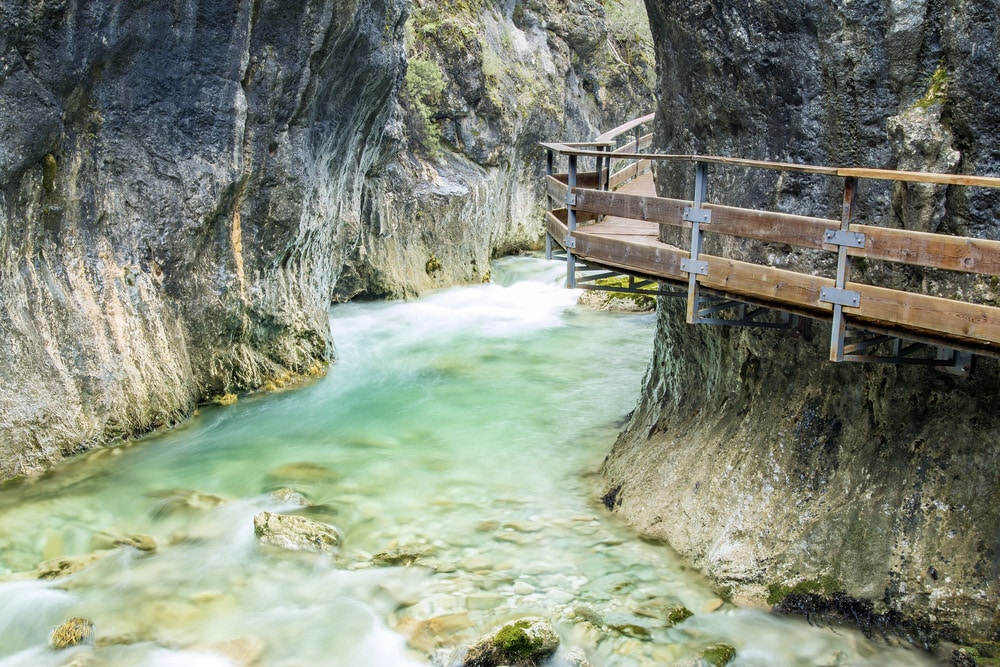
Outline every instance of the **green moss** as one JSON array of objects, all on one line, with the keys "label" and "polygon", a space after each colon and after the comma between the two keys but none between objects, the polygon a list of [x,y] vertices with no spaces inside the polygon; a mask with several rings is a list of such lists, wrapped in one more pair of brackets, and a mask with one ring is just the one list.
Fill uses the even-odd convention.
[{"label": "green moss", "polygon": [[542,639],[530,636],[526,631],[533,624],[529,621],[523,620],[502,627],[495,637],[495,643],[503,651],[505,659],[515,661],[521,661],[532,657],[542,647]]},{"label": "green moss", "polygon": [[940,64],[931,76],[928,88],[923,98],[916,103],[915,106],[926,108],[935,104],[944,104],[947,98],[948,76],[947,70],[944,64]]},{"label": "green moss", "polygon": [[408,61],[401,102],[408,111],[409,129],[417,136],[412,137],[431,154],[439,153],[441,136],[440,131],[433,117],[436,109],[440,104],[442,94],[446,86],[443,74],[440,68],[434,61],[415,56]]},{"label": "green moss", "polygon": [[701,659],[716,667],[721,667],[732,661],[736,655],[736,650],[732,645],[721,643],[709,647],[701,653]]},{"label": "green moss", "polygon": [[683,605],[678,605],[670,610],[667,616],[667,622],[671,627],[682,622],[693,615],[693,612]]},{"label": "green moss", "polygon": [[43,187],[45,194],[51,194],[54,192],[57,169],[57,161],[52,153],[48,153],[44,157],[42,161]]},{"label": "green moss", "polygon": [[[613,292],[615,298],[619,298],[631,300],[641,309],[651,309],[655,308],[655,298],[647,295],[624,292]],[[626,289],[629,287],[629,278],[626,276],[616,276],[600,279],[595,281],[595,285],[606,287],[610,287]]]},{"label": "green moss", "polygon": [[780,583],[774,583],[768,586],[768,593],[767,603],[773,606],[779,603],[792,593],[801,594],[830,595],[844,591],[843,585],[833,577],[828,575],[823,575],[815,579],[803,580],[791,586]]},{"label": "green moss", "polygon": [[432,275],[442,270],[442,265],[439,259],[433,254],[428,260],[425,265],[425,270],[428,275]]}]

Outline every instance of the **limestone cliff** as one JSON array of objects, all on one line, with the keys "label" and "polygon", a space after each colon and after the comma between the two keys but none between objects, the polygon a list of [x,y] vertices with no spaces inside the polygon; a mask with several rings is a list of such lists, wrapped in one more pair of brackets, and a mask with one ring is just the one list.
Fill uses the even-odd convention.
[{"label": "limestone cliff", "polygon": [[[0,0],[0,381],[0,479],[39,471],[70,453],[175,422],[213,395],[265,386],[272,379],[315,370],[334,353],[327,312],[332,297],[410,295],[434,287],[483,279],[493,255],[539,241],[537,139],[597,128],[648,108],[649,44],[637,45],[612,19],[622,2],[554,2],[405,3],[401,0],[245,0],[234,3],[40,2]],[[616,98],[625,87],[645,94],[638,108],[602,102],[614,86]]]},{"label": "limestone cliff", "polygon": [[490,259],[503,253],[539,244],[544,197],[540,184],[545,157],[537,143],[557,137],[597,136],[602,130],[649,111],[652,104],[652,49],[642,4],[636,0],[571,0],[508,2],[415,0],[407,31],[409,67],[400,99],[403,149],[378,177],[370,179],[364,228],[350,263],[351,275],[338,286],[338,298],[409,295],[459,282],[479,282],[488,276]]},{"label": "limestone cliff", "polygon": [[4,29],[0,33],[0,333],[4,390],[0,398],[0,477],[31,472],[74,450],[178,420],[199,400],[230,389],[252,387],[286,370],[303,371],[329,354],[327,304],[347,243],[342,237],[359,214],[363,177],[379,159],[383,127],[404,70],[402,0],[344,3],[324,0],[175,3],[109,2],[73,3],[4,1],[0,7]]},{"label": "limestone cliff", "polygon": [[[783,586],[809,580],[870,600],[960,636],[997,639],[1000,565],[999,420],[994,401],[1000,386],[997,363],[980,358],[968,379],[917,368],[832,364],[825,361],[830,329],[818,323],[795,338],[761,331],[686,325],[679,304],[660,303],[656,349],[639,408],[605,463],[610,504],[646,533],[665,539],[737,594],[763,600]],[[659,71],[657,144],[660,149],[823,164],[1000,174],[1000,84],[995,1],[971,0],[950,3],[874,0],[846,3],[823,0],[758,2],[647,0]],[[971,189],[869,187],[861,192],[860,220],[1000,239],[1000,199],[995,192]],[[812,177],[747,180],[746,173],[716,169],[709,176],[709,199],[838,218],[840,184]],[[868,275],[933,289],[972,290],[979,298],[996,299],[992,286],[882,267],[856,267]],[[658,187],[675,195],[690,191],[691,175],[664,168]],[[789,254],[787,263],[807,261]]]}]

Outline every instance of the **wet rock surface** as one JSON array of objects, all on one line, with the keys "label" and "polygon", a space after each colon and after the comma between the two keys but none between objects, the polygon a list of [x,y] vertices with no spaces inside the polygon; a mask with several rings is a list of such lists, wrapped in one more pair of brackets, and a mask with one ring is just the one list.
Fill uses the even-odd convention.
[{"label": "wet rock surface", "polygon": [[336,528],[301,516],[285,515],[268,512],[263,512],[254,516],[254,532],[260,543],[292,551],[304,551],[320,553],[333,553],[340,547],[341,537]]},{"label": "wet rock surface", "polygon": [[[661,302],[655,354],[639,410],[605,463],[606,503],[645,532],[664,539],[739,594],[763,600],[770,584],[790,585],[827,576],[852,595],[930,622],[942,631],[989,637],[996,633],[994,579],[999,567],[997,533],[983,527],[998,523],[995,475],[1000,458],[995,410],[982,398],[996,393],[997,363],[981,358],[967,380],[928,369],[827,363],[829,327],[816,323],[791,336],[684,324],[683,306]],[[994,64],[998,36],[982,22],[997,11],[994,2],[967,0],[945,7],[931,2],[770,2],[754,3],[649,1],[659,72],[657,147],[667,153],[697,152],[790,162],[1000,175],[1000,84]],[[986,189],[865,182],[855,219],[867,223],[998,239],[1000,193]],[[829,179],[712,167],[708,200],[840,219],[841,183]],[[989,281],[856,262],[851,276],[891,287],[997,302]],[[732,244],[726,250],[754,261],[765,253],[780,266],[829,275],[830,265],[795,250]],[[667,166],[657,174],[663,193],[691,197],[694,170]]]}]

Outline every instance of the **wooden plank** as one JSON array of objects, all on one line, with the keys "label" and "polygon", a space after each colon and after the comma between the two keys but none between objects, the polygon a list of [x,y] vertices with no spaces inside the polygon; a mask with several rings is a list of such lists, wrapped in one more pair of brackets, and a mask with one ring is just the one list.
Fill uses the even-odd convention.
[{"label": "wooden plank", "polygon": [[864,249],[849,249],[849,255],[942,269],[990,275],[1000,275],[1000,242],[989,240],[861,225],[851,225],[849,230],[866,234],[866,244]]},{"label": "wooden plank", "polygon": [[687,274],[680,270],[680,260],[689,257],[688,252],[672,246],[655,241],[643,242],[627,241],[579,231],[574,236],[576,240],[576,248],[574,254],[586,260],[591,260],[600,264],[657,277],[678,281],[685,279]]},{"label": "wooden plank", "polygon": [[546,176],[546,182],[547,194],[553,200],[562,204],[566,204],[566,195],[569,190],[568,186],[563,182],[552,176]]},{"label": "wooden plank", "polygon": [[1000,177],[979,176],[960,174],[947,174],[862,168],[843,168],[836,171],[838,176],[900,181],[929,183],[947,185],[978,186],[992,188],[1000,188]]},{"label": "wooden plank", "polygon": [[849,321],[854,319],[916,330],[922,333],[944,335],[991,345],[1000,345],[1000,308],[962,302],[947,299],[854,283],[847,283],[847,289],[860,291],[861,295],[860,306],[856,308],[844,308]]},{"label": "wooden plank", "polygon": [[712,211],[711,223],[704,224],[701,228],[705,233],[721,234],[810,248],[820,248],[836,251],[838,247],[824,244],[824,232],[829,229],[839,229],[840,225],[839,221],[750,209],[745,209],[706,203],[706,207]]},{"label": "wooden plank", "polygon": [[833,279],[816,276],[708,255],[700,254],[698,258],[708,263],[708,275],[698,277],[699,284],[735,295],[744,295],[776,305],[785,304],[804,310],[826,313],[832,312],[832,305],[819,301],[821,287],[834,287]]},{"label": "wooden plank", "polygon": [[678,200],[648,196],[633,195],[619,192],[606,192],[591,190],[575,190],[577,197],[576,210],[640,220],[644,220],[690,228],[690,224],[682,219],[684,207],[693,205],[690,201]]},{"label": "wooden plank", "polygon": [[639,151],[649,147],[652,143],[652,134],[650,133],[640,137],[638,147],[636,146],[636,142],[634,139],[612,151],[612,154],[621,153],[627,153]]},{"label": "wooden plank", "polygon": [[597,141],[610,141],[621,135],[626,133],[643,124],[652,121],[655,117],[655,113],[651,113],[644,116],[629,121],[622,125],[612,129],[597,137]]},{"label": "wooden plank", "polygon": [[[586,172],[580,171],[577,174],[577,187],[583,188],[596,189],[598,184],[597,175],[597,171],[590,171]],[[568,173],[557,173],[550,176],[564,184],[568,183]]]}]

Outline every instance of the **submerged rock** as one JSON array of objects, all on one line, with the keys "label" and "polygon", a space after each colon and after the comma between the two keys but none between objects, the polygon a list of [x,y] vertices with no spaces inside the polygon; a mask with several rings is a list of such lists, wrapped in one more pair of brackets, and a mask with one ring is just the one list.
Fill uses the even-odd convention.
[{"label": "submerged rock", "polygon": [[287,550],[323,553],[334,553],[341,544],[341,536],[336,528],[304,517],[263,512],[254,516],[254,530],[259,542]]},{"label": "submerged rock", "polygon": [[77,556],[68,556],[44,561],[38,565],[34,573],[35,578],[44,580],[55,579],[76,573],[104,558],[109,555],[111,551],[98,551],[93,553]]},{"label": "submerged rock", "polygon": [[49,644],[56,649],[62,649],[86,643],[92,643],[94,636],[94,624],[90,621],[86,619],[78,617],[73,617],[54,630],[50,636]]},{"label": "submerged rock", "polygon": [[225,498],[214,494],[210,494],[188,489],[169,489],[148,494],[153,497],[163,498],[160,502],[156,504],[151,512],[151,516],[155,519],[161,519],[176,513],[195,513],[207,511],[227,502]]},{"label": "submerged rock", "polygon": [[505,665],[513,667],[533,667],[542,663],[554,654],[559,646],[559,638],[553,626],[548,620],[538,617],[529,617],[508,623],[492,633],[481,638],[467,653],[461,664],[465,667],[499,667]]}]

